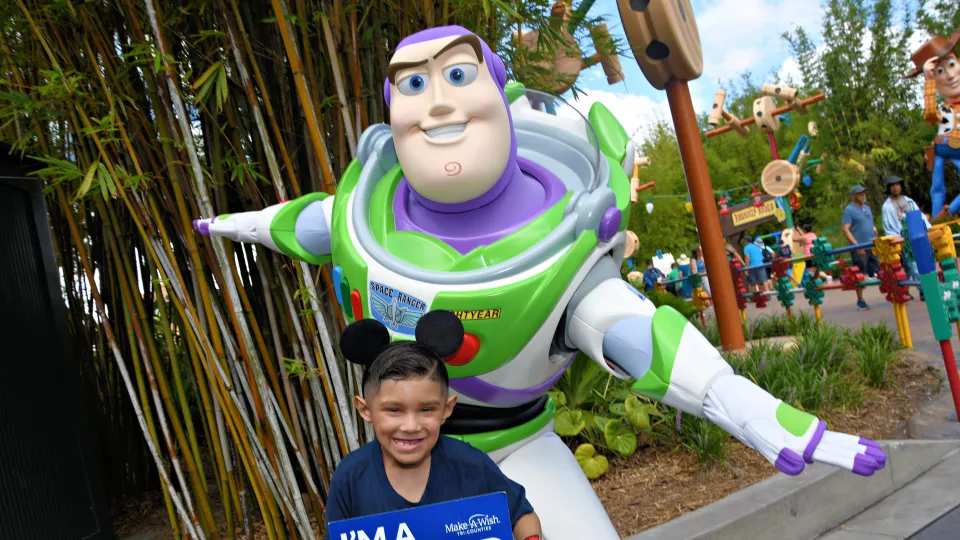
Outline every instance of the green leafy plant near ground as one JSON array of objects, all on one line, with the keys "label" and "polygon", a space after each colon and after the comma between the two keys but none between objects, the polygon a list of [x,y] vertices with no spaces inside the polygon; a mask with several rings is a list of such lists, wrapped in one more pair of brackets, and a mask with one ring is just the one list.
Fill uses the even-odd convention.
[{"label": "green leafy plant near ground", "polygon": [[621,457],[630,457],[637,450],[639,433],[651,431],[651,416],[662,416],[656,405],[631,391],[626,382],[615,378],[603,372],[595,362],[581,353],[571,365],[550,394],[558,404],[558,411],[555,421],[555,433],[580,443],[574,453],[587,476],[592,479],[598,478],[606,472],[609,462],[604,454],[615,454]]},{"label": "green leafy plant near ground", "polygon": [[[795,346],[785,350],[782,344],[758,343],[745,351],[723,355],[736,373],[749,379],[770,393],[797,408],[820,416],[839,408],[854,408],[863,404],[865,387],[883,387],[889,384],[888,371],[895,364],[900,346],[893,330],[883,324],[866,324],[855,330],[824,323],[817,325],[812,317],[801,314],[794,317],[776,316],[752,320],[753,339],[791,335],[796,337]],[[554,431],[574,446],[575,456],[589,479],[599,478],[609,469],[611,457],[629,458],[638,449],[638,437],[646,435],[656,444],[682,448],[695,454],[704,467],[724,465],[728,452],[729,434],[707,420],[684,414],[662,404],[652,402],[630,391],[630,382],[610,377],[582,353],[572,364],[551,393],[559,405]],[[710,339],[717,335],[716,324],[701,330]]]}]

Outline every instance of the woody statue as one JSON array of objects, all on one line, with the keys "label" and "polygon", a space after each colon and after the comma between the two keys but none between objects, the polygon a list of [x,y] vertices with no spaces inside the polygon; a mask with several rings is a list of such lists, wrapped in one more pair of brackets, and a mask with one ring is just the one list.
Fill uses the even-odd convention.
[{"label": "woody statue", "polygon": [[[916,67],[905,78],[911,78],[923,73],[925,77],[924,88],[924,120],[937,126],[938,132],[933,145],[933,171],[931,192],[932,204],[931,214],[936,212],[934,220],[960,213],[960,194],[947,206],[945,205],[946,189],[944,179],[946,161],[950,160],[960,171],[960,65],[955,49],[960,39],[960,30],[956,30],[948,40],[940,36],[935,36],[929,40],[913,54],[912,59]],[[937,103],[937,93],[944,98],[944,104],[939,107]]]}]

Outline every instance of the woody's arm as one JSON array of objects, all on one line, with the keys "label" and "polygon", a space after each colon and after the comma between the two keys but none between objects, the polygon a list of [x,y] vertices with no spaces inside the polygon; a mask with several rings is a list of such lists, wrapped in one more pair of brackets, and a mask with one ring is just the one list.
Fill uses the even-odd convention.
[{"label": "woody's arm", "polygon": [[936,81],[932,79],[927,79],[924,83],[924,120],[931,124],[938,125],[941,121],[941,114],[937,105],[937,98]]}]

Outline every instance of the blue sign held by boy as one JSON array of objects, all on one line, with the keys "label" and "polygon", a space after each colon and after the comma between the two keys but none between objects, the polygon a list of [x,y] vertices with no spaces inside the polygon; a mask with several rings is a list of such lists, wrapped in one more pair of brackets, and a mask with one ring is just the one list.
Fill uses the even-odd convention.
[{"label": "blue sign held by boy", "polygon": [[502,492],[489,494],[391,512],[338,521],[329,522],[328,540],[440,540],[451,539],[474,540],[511,540],[513,535],[506,494]]}]

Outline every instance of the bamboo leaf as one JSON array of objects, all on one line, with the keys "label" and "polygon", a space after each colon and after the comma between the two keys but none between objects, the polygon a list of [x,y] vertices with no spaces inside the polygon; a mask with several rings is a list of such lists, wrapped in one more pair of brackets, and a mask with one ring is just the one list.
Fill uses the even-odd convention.
[{"label": "bamboo leaf", "polygon": [[84,177],[83,181],[80,186],[77,192],[75,199],[79,199],[83,197],[91,187],[94,176],[94,173],[98,170],[99,161],[98,161],[91,164]]},{"label": "bamboo leaf", "polygon": [[490,13],[490,0],[482,0],[482,5],[484,12],[485,16],[489,17]]},{"label": "bamboo leaf", "polygon": [[213,75],[222,67],[224,61],[219,60],[206,69],[200,76],[192,85],[192,89],[196,90],[201,86]]}]

